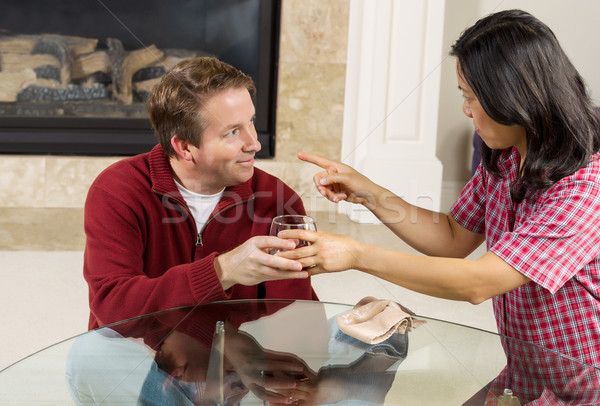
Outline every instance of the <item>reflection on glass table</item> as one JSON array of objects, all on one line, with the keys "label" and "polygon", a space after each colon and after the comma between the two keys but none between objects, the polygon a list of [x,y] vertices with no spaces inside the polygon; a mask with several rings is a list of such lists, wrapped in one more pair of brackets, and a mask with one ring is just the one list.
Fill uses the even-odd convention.
[{"label": "reflection on glass table", "polygon": [[[418,316],[424,323],[403,334],[397,333],[379,344],[369,345],[354,339],[340,331],[335,321],[337,315],[351,310],[353,306],[309,301],[268,301],[253,300],[211,303],[193,308],[179,308],[118,323],[77,336],[32,355],[0,372],[0,405],[272,405],[287,404],[310,405],[473,405],[532,404],[564,405],[599,404],[600,373],[598,369],[541,348],[477,329]],[[514,393],[520,403],[510,403],[504,394],[505,388],[528,387],[528,393]],[[506,365],[505,350],[518,354],[515,365]]]}]

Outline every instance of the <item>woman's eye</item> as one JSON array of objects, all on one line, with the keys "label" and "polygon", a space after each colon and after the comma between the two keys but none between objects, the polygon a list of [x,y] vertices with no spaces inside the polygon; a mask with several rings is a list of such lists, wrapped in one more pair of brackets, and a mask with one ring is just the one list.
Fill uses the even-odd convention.
[{"label": "woman's eye", "polygon": [[234,129],[224,135],[227,137],[230,136],[235,136],[237,134],[238,130],[239,129]]}]

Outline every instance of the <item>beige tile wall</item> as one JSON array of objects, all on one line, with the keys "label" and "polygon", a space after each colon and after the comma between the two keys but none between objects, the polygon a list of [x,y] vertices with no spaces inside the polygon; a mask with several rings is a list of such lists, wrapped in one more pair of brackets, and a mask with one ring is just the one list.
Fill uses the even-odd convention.
[{"label": "beige tile wall", "polygon": [[296,153],[301,150],[319,153],[333,159],[339,159],[342,133],[349,3],[347,0],[306,0],[300,1],[284,0],[282,14],[281,48],[280,53],[276,161],[296,162]]},{"label": "beige tile wall", "polygon": [[[300,150],[315,152],[334,159],[339,158],[341,148],[347,33],[349,4],[348,0],[284,0],[282,10],[277,122],[276,159],[260,161],[257,165],[281,178],[300,193],[310,210],[321,210],[330,206],[317,197],[311,179],[316,169],[311,165],[299,163],[295,153]],[[0,208],[82,208],[90,184],[100,171],[119,158],[108,158],[44,156],[0,156]]]},{"label": "beige tile wall", "polygon": [[64,208],[77,207],[82,207],[90,184],[93,180],[104,168],[118,160],[117,158],[68,157],[51,156],[0,156],[0,207],[60,207]]}]

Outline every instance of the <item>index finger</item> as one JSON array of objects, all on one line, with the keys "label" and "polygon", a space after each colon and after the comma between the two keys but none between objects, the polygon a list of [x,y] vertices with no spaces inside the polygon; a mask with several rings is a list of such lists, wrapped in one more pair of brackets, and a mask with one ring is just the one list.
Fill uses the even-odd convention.
[{"label": "index finger", "polygon": [[315,155],[302,152],[298,152],[297,156],[301,160],[314,164],[324,169],[328,169],[329,168],[335,164],[335,162],[325,158]]},{"label": "index finger", "polygon": [[256,236],[253,238],[255,242],[255,246],[261,249],[273,248],[282,249],[293,249],[295,246],[294,242],[286,239],[279,238],[275,236]]},{"label": "index finger", "polygon": [[291,229],[286,230],[279,231],[278,237],[283,239],[290,240],[294,239],[295,240],[301,240],[313,243],[317,238],[317,232],[311,230]]}]

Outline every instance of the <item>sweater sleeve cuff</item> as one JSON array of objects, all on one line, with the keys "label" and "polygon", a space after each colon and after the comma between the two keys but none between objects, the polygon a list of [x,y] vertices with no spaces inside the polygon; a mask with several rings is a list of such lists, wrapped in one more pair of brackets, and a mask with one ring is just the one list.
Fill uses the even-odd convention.
[{"label": "sweater sleeve cuff", "polygon": [[208,303],[216,301],[229,299],[228,295],[224,291],[220,281],[218,278],[214,268],[214,261],[218,253],[214,252],[209,255],[192,263],[189,275],[190,287],[196,303]]}]

